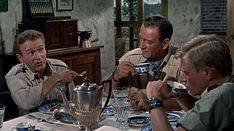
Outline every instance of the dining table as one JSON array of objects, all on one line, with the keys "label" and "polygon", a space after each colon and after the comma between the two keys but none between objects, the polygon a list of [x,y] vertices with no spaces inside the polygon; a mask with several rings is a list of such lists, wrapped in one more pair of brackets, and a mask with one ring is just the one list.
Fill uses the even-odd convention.
[{"label": "dining table", "polygon": [[[53,118],[53,113],[44,112],[36,111],[38,112],[33,112],[29,114],[21,116],[18,117],[4,122],[2,128],[0,128],[0,131],[14,131],[14,128],[15,130],[17,124],[22,123],[22,122],[29,123],[39,129],[41,129],[38,131],[77,131],[79,128],[77,124],[71,124],[62,122],[57,120]],[[119,124],[117,123],[113,114],[109,114],[111,115],[103,115],[105,116],[101,119],[103,120],[98,120],[98,122],[94,130],[100,131],[108,129],[113,130],[120,130],[119,128]],[[129,113],[129,119],[130,117],[134,117],[141,116],[150,117],[150,114],[146,111],[142,111],[130,110]],[[144,127],[142,126],[132,126],[127,123],[124,129],[122,130],[131,131],[142,131],[140,130]]]}]

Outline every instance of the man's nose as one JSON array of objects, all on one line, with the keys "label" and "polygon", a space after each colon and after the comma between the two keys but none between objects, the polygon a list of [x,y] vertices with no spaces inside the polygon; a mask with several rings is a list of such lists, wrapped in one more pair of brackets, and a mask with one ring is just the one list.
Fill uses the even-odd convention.
[{"label": "man's nose", "polygon": [[37,59],[41,59],[42,58],[42,54],[40,52],[36,51],[34,55],[35,58]]},{"label": "man's nose", "polygon": [[140,48],[142,49],[146,48],[145,44],[145,40],[142,39],[140,42]]},{"label": "man's nose", "polygon": [[186,77],[185,77],[184,73],[181,73],[179,80],[179,82],[185,85],[186,85],[187,81]]}]

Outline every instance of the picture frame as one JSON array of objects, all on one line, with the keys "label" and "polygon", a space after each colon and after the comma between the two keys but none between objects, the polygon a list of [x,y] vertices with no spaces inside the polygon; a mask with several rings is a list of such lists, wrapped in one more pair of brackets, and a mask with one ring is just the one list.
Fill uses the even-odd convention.
[{"label": "picture frame", "polygon": [[8,10],[8,0],[0,0],[0,12],[7,12]]},{"label": "picture frame", "polygon": [[73,9],[73,0],[56,0],[56,10],[59,11],[72,11]]}]

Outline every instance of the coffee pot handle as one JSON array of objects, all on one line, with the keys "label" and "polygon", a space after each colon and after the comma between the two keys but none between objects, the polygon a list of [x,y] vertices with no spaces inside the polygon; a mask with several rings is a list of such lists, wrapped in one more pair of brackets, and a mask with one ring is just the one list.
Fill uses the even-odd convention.
[{"label": "coffee pot handle", "polygon": [[103,111],[104,111],[108,104],[111,96],[112,90],[112,80],[105,80],[103,81],[102,82],[102,87],[105,83],[109,83],[109,84],[108,88],[109,87],[108,95],[105,103],[100,113],[101,115]]}]

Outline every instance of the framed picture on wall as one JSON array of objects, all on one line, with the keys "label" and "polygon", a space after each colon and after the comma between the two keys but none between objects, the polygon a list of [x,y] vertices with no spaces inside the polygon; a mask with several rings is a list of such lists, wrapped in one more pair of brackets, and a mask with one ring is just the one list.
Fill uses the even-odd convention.
[{"label": "framed picture on wall", "polygon": [[8,11],[8,0],[0,0],[0,12],[4,12]]},{"label": "framed picture on wall", "polygon": [[73,0],[56,0],[56,7],[57,11],[72,11],[73,9]]}]

